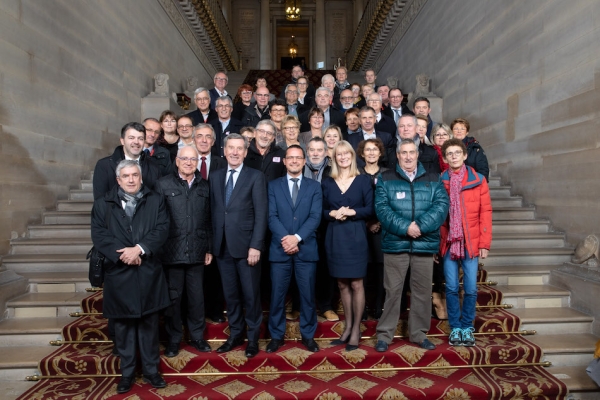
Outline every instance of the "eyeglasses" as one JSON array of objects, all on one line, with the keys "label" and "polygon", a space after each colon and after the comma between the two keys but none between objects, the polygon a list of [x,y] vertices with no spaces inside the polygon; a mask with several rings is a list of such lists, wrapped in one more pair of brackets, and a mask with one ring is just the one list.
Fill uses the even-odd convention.
[{"label": "eyeglasses", "polygon": [[256,92],[255,97],[269,97],[269,94],[259,94],[257,93]]},{"label": "eyeglasses", "polygon": [[187,125],[178,125],[177,128],[180,129],[190,129],[194,126],[189,124]]},{"label": "eyeglasses", "polygon": [[286,156],[285,158],[289,160],[302,160],[305,158],[302,156]]},{"label": "eyeglasses", "polygon": [[197,96],[196,101],[200,101],[202,102],[206,101],[210,101],[210,97],[198,97]]},{"label": "eyeglasses", "polygon": [[341,97],[341,100],[351,100],[354,98],[351,96],[344,96],[346,97]]},{"label": "eyeglasses", "polygon": [[365,147],[364,152],[373,152],[380,151],[379,148],[375,147],[376,148],[366,148]]},{"label": "eyeglasses", "polygon": [[242,90],[241,95],[250,95],[253,93],[250,91],[243,91]]},{"label": "eyeglasses", "polygon": [[214,78],[215,81],[228,81],[228,78]]},{"label": "eyeglasses", "polygon": [[282,131],[293,131],[299,129],[295,126],[290,126],[286,127],[283,127]]},{"label": "eyeglasses", "polygon": [[434,137],[449,137],[449,134],[447,133],[438,133],[434,134]]},{"label": "eyeglasses", "polygon": [[287,93],[294,94],[298,94],[298,91],[294,90],[288,90]]},{"label": "eyeglasses", "polygon": [[275,132],[273,132],[266,130],[258,128],[257,129],[256,127],[255,132],[265,135],[274,136],[275,134]]},{"label": "eyeglasses", "polygon": [[446,152],[446,157],[448,158],[452,158],[462,156],[463,152],[461,149],[460,151],[450,152]]},{"label": "eyeglasses", "polygon": [[189,162],[196,163],[200,160],[198,158],[190,157],[183,157],[177,156],[176,158],[184,162]]},{"label": "eyeglasses", "polygon": [[215,109],[216,108],[230,108],[231,106],[227,104],[223,105],[223,104],[219,105],[216,105]]}]

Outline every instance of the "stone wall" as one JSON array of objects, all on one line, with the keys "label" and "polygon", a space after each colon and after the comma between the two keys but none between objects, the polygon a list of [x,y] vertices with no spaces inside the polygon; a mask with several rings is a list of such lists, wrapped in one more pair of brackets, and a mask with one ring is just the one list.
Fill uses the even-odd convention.
[{"label": "stone wall", "polygon": [[0,5],[0,171],[0,254],[6,254],[12,231],[23,235],[28,223],[39,221],[43,208],[52,209],[57,199],[66,198],[68,189],[76,186],[81,177],[88,176],[98,158],[109,154],[119,142],[120,127],[125,123],[140,118],[140,99],[153,90],[153,75],[157,72],[167,72],[171,91],[181,91],[187,75],[197,75],[200,84],[210,84],[212,79],[157,0],[129,1],[115,0],[67,2],[55,0],[33,1],[3,0]]},{"label": "stone wall", "polygon": [[377,72],[381,82],[388,76],[398,76],[400,84],[405,92],[414,90],[416,74],[425,73],[431,77],[432,90],[444,99],[444,121],[450,123],[455,117],[466,117],[471,123],[471,134],[479,140],[485,149],[494,173],[513,185],[514,193],[523,195],[526,202],[536,204],[538,216],[551,218],[556,228],[567,232],[569,241],[574,244],[592,232],[599,233],[600,183],[597,170],[600,159],[600,43],[600,4],[597,0],[581,0],[566,3],[559,0],[428,0],[404,37],[399,41],[391,56]]}]

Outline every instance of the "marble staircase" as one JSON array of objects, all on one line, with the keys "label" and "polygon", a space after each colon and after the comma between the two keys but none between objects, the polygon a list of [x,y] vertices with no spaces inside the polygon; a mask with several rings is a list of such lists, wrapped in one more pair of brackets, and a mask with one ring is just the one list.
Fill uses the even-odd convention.
[{"label": "marble staircase", "polygon": [[[27,292],[9,300],[0,323],[0,388],[8,398],[14,398],[33,383],[22,381],[26,375],[35,374],[39,359],[57,349],[49,345],[49,341],[60,338],[61,328],[72,320],[68,313],[80,310],[80,300],[89,295],[85,290],[89,286],[85,256],[91,246],[90,231],[90,212],[92,204],[92,184],[90,180],[82,180],[79,188],[71,190],[68,199],[57,201],[57,210],[43,213],[41,224],[29,226],[26,237],[11,240],[11,253],[2,258],[2,267],[14,271],[28,280]],[[489,280],[497,282],[504,295],[504,303],[513,305],[512,311],[522,319],[522,330],[536,330],[537,334],[527,338],[543,347],[545,358],[553,363],[551,370],[568,384],[573,399],[600,398],[600,389],[585,375],[585,367],[592,357],[597,337],[591,334],[592,317],[569,308],[570,292],[548,285],[550,272],[570,259],[573,249],[566,244],[564,234],[554,231],[549,221],[535,218],[535,207],[524,205],[521,197],[512,195],[510,186],[503,186],[498,178],[491,178],[490,183],[493,205],[493,221],[494,237],[490,257],[484,261]]]}]

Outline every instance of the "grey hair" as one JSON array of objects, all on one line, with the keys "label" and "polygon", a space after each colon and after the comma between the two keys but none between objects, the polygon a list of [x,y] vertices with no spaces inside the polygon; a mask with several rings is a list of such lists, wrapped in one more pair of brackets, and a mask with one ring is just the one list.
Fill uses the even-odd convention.
[{"label": "grey hair", "polygon": [[137,161],[133,160],[124,160],[120,161],[116,168],[116,176],[120,178],[120,173],[122,169],[130,167],[136,167],[138,170],[141,177],[142,173],[142,170],[140,165]]},{"label": "grey hair", "polygon": [[401,146],[404,145],[411,144],[415,146],[417,153],[418,156],[419,152],[419,147],[417,143],[413,140],[409,139],[402,139],[402,140],[398,142],[396,149],[396,153],[399,153],[400,151]]},{"label": "grey hair", "polygon": [[[368,96],[369,98],[373,96],[377,96],[379,101],[382,102],[382,97],[379,93],[375,92],[372,93]],[[367,101],[369,100],[368,98]]]},{"label": "grey hair", "polygon": [[197,131],[201,129],[210,129],[213,140],[217,139],[216,138],[216,135],[214,129],[212,125],[204,123],[200,123],[193,127],[193,137],[195,137]]},{"label": "grey hair", "polygon": [[215,102],[215,104],[219,101],[227,101],[230,106],[233,107],[233,103],[231,98],[227,95],[222,95],[224,96],[220,96]]},{"label": "grey hair", "polygon": [[402,114],[398,120],[398,124],[400,121],[400,119],[405,118],[409,118],[410,116],[413,120],[415,127],[417,124],[417,119],[415,115],[413,114]]},{"label": "grey hair", "polygon": [[[284,91],[284,94],[287,95],[289,86],[296,86],[297,89],[297,84],[293,83],[289,83],[291,84],[287,84]],[[300,79],[299,77],[298,79]]]},{"label": "grey hair", "polygon": [[317,88],[315,92],[315,97],[317,96],[320,91],[327,91],[325,92],[330,96],[332,95],[331,91],[327,88],[323,86],[320,86],[322,87]]},{"label": "grey hair", "polygon": [[190,145],[186,145],[178,149],[177,156],[178,157],[179,157],[181,152],[185,149],[189,147],[191,149],[193,149],[196,154],[196,158],[197,157],[199,153],[195,147]]},{"label": "grey hair", "polygon": [[[203,87],[198,87],[194,92],[194,100],[196,100],[197,95],[205,91],[208,92],[209,92],[209,90]],[[210,96],[210,93],[209,94]]]},{"label": "grey hair", "polygon": [[259,126],[266,125],[270,126],[273,130],[275,136],[276,135],[278,130],[277,127],[274,122],[273,123],[270,119],[266,119],[258,122],[255,128],[256,129],[260,128],[259,127]]},{"label": "grey hair", "polygon": [[248,149],[249,144],[247,139],[246,137],[236,133],[230,133],[229,135],[225,136],[223,143],[224,143],[223,146],[226,147],[229,140],[238,139],[243,140],[244,142],[244,149]]},{"label": "grey hair", "polygon": [[331,81],[335,82],[335,77],[334,79],[333,75],[329,74],[324,74],[326,75],[323,75],[321,79],[321,83],[322,83],[327,80],[333,80]]}]

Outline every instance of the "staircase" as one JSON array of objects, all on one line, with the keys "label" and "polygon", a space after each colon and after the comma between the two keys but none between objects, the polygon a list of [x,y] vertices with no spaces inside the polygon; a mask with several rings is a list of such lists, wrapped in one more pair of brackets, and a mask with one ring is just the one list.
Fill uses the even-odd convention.
[{"label": "staircase", "polygon": [[[545,358],[554,364],[549,370],[567,384],[573,399],[600,399],[600,389],[585,375],[585,367],[592,358],[597,337],[591,334],[592,318],[569,307],[570,292],[547,285],[550,272],[570,259],[573,249],[566,245],[564,235],[553,231],[549,221],[535,218],[535,207],[524,206],[522,197],[511,195],[510,186],[502,186],[499,178],[490,178],[490,188],[493,204],[493,241],[490,256],[484,263],[490,280],[498,282],[497,288],[504,293],[504,303],[513,305],[511,312],[519,316],[522,322],[521,329],[537,331],[537,335],[526,337],[544,349]],[[43,213],[41,225],[33,225],[28,228],[27,237],[11,240],[11,254],[2,257],[3,266],[29,279],[28,292],[9,301],[0,326],[0,389],[6,399],[13,399],[30,387],[34,382],[23,382],[24,376],[35,374],[39,360],[56,349],[48,344],[50,340],[59,339],[62,327],[73,320],[68,314],[79,310],[81,300],[89,295],[85,290],[89,286],[85,256],[91,246],[90,231],[90,212],[92,204],[92,181],[82,180],[79,189],[70,190],[69,199],[57,201],[57,210]]]}]

